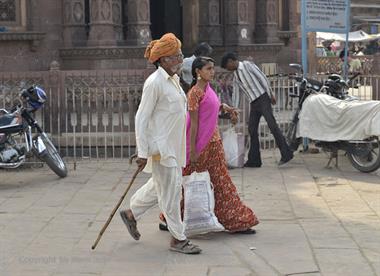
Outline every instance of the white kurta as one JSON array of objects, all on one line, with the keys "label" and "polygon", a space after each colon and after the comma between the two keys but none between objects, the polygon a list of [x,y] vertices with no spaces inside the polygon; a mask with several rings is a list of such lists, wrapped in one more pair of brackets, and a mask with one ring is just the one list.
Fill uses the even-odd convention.
[{"label": "white kurta", "polygon": [[153,155],[160,154],[161,158],[161,164],[165,166],[172,167],[176,166],[183,167],[186,165],[186,104],[187,106],[186,96],[179,83],[179,78],[176,74],[172,77],[160,66],[145,82],[143,89],[142,98],[136,115],[135,124],[136,140],[138,151],[138,156],[142,158],[149,158]]},{"label": "white kurta", "polygon": [[[171,77],[163,68],[159,67],[153,74],[149,76],[144,85],[141,102],[136,115],[135,124],[136,138],[138,157],[143,158],[148,158],[147,171],[152,171],[152,176],[147,183],[138,190],[131,198],[130,207],[137,221],[148,209],[158,204],[167,220],[169,230],[174,237],[179,240],[185,240],[184,229],[181,218],[180,207],[182,176],[182,169],[186,164],[186,97],[179,83],[179,77],[175,75]],[[159,160],[152,161],[152,156],[160,155]]]}]

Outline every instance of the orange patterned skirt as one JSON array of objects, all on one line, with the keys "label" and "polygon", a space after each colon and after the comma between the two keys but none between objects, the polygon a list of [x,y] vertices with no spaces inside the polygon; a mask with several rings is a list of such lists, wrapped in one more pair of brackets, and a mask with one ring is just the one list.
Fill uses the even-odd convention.
[{"label": "orange patterned skirt", "polygon": [[207,171],[209,172],[211,181],[214,187],[215,207],[215,214],[219,221],[225,228],[225,229],[233,232],[246,230],[259,223],[258,219],[252,210],[244,204],[241,200],[229,174],[225,158],[222,141],[219,140],[214,142],[209,142],[205,149],[203,150],[198,159],[196,167],[189,165],[184,169],[183,175],[189,175],[196,170],[198,172]]}]

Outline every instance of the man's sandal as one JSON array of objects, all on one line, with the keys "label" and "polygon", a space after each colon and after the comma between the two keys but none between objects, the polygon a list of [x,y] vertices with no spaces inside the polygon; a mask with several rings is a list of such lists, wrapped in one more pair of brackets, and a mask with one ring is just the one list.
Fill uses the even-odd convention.
[{"label": "man's sandal", "polygon": [[130,234],[135,240],[139,240],[141,235],[137,229],[137,223],[135,219],[132,219],[128,218],[127,212],[124,210],[122,211],[120,211],[120,215],[127,228],[127,229]]},{"label": "man's sandal", "polygon": [[160,222],[159,225],[159,230],[164,231],[169,231],[167,224],[164,222]]},{"label": "man's sandal", "polygon": [[198,254],[202,251],[198,246],[191,244],[189,240],[185,240],[183,241],[182,241],[170,246],[170,250],[173,251],[185,254]]}]

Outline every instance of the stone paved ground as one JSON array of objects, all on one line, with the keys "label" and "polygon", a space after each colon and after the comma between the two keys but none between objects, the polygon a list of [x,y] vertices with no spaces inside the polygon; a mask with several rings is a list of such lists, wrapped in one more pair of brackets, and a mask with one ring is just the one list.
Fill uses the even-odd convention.
[{"label": "stone paved ground", "polygon": [[[196,256],[187,256],[168,251],[169,234],[158,230],[157,208],[148,213],[139,224],[142,239],[137,243],[129,236],[118,214],[114,218],[95,251],[90,248],[103,224],[126,187],[135,168],[121,162],[82,162],[64,179],[59,179],[46,168],[25,169],[20,171],[0,171],[0,276],[55,275],[108,276],[129,275],[206,275],[217,276],[264,275],[303,275],[307,276],[328,275],[380,275],[380,173],[365,174],[355,171],[342,156],[340,169],[326,169],[327,158],[325,154],[298,154],[291,163],[281,168],[277,168],[278,152],[268,151],[264,153],[264,166],[259,169],[234,169],[231,173],[243,199],[254,209],[261,221],[257,228],[257,235],[234,235],[226,233],[214,233],[192,239],[203,248],[203,254]],[[129,195],[147,180],[147,175],[140,174]]]}]

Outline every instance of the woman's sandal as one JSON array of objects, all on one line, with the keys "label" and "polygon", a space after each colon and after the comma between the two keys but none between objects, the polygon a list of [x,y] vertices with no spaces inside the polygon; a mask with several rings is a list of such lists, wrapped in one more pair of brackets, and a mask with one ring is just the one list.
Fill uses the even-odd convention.
[{"label": "woman's sandal", "polygon": [[137,223],[135,219],[129,219],[126,211],[124,210],[122,211],[120,211],[120,215],[127,228],[127,229],[130,234],[135,240],[139,240],[141,235],[137,229]]},{"label": "woman's sandal", "polygon": [[185,240],[183,241],[182,241],[170,246],[170,250],[173,251],[185,254],[198,254],[202,251],[198,246],[191,244],[189,240]]},{"label": "woman's sandal", "polygon": [[232,234],[256,234],[256,230],[250,228],[245,230],[232,232]]}]

